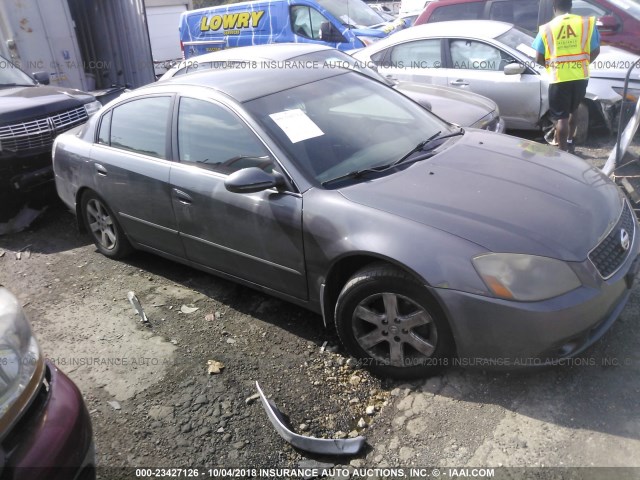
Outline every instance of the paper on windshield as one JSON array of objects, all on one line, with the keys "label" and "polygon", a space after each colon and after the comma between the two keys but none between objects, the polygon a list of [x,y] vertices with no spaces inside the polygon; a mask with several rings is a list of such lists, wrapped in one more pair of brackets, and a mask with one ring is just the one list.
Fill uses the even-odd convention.
[{"label": "paper on windshield", "polygon": [[275,123],[282,129],[292,143],[295,143],[324,135],[324,133],[301,109],[293,109],[271,114],[270,116]]}]

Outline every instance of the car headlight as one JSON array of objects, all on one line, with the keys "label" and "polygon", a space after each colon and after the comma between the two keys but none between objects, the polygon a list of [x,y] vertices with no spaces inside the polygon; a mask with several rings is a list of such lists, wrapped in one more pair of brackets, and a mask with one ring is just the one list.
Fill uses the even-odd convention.
[{"label": "car headlight", "polygon": [[28,406],[40,387],[44,374],[44,359],[37,343],[32,334],[30,326],[16,298],[6,289],[0,286],[0,438],[6,434]]},{"label": "car headlight", "polygon": [[490,253],[475,257],[472,261],[475,268],[491,292],[497,297],[505,299],[523,301],[537,301],[552,298],[563,294],[580,287],[581,283],[577,276],[567,263],[551,258],[521,254],[501,253]]},{"label": "car headlight", "polygon": [[[632,88],[628,88],[625,100],[633,102],[637,102],[640,97],[640,89]],[[623,87],[612,87],[612,88],[618,95],[623,96],[624,91]]]},{"label": "car headlight", "polygon": [[494,111],[476,122],[470,126],[473,128],[484,129],[489,131],[498,132],[502,125],[500,117]]},{"label": "car headlight", "polygon": [[98,100],[85,104],[85,109],[88,115],[90,116],[98,111],[99,111],[102,106],[102,105]]}]

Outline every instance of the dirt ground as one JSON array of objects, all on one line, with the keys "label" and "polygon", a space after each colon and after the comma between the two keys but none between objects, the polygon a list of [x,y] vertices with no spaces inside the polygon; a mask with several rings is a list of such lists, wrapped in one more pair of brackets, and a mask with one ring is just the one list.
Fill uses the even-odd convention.
[{"label": "dirt ground", "polygon": [[[373,377],[346,357],[334,334],[324,329],[321,318],[291,304],[140,251],[123,261],[113,261],[99,255],[87,235],[77,233],[74,216],[57,202],[26,231],[0,238],[0,281],[20,298],[46,356],[75,381],[83,393],[93,422],[100,478],[109,478],[109,466],[286,468],[315,465],[361,467],[394,466],[640,466],[640,366],[638,325],[639,289],[635,287],[627,311],[604,340],[583,358],[599,358],[593,368],[553,368],[531,374],[518,374],[452,370],[437,378],[406,384]],[[293,449],[276,434],[256,396],[256,380],[286,415],[296,431],[320,437],[367,436],[367,448],[356,458],[319,458]],[[590,163],[601,167],[613,143],[605,136],[597,136],[577,152]],[[144,326],[126,298],[131,290],[138,296],[150,321]],[[221,362],[225,367],[217,376],[206,373],[209,359]],[[602,358],[615,354],[619,364],[603,365]]]}]

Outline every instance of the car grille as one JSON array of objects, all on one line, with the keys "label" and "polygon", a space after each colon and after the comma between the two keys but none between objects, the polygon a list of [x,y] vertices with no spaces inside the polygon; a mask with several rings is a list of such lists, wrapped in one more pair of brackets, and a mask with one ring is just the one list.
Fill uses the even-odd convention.
[{"label": "car grille", "polygon": [[12,152],[19,152],[37,149],[44,150],[51,148],[53,141],[57,135],[85,122],[88,118],[86,110],[83,106],[68,111],[28,122],[21,123],[0,127],[0,142],[2,149]]},{"label": "car grille", "polygon": [[625,201],[622,213],[617,223],[601,243],[589,254],[589,258],[604,279],[608,279],[620,268],[630,252],[629,247],[625,250],[621,245],[621,233],[623,228],[628,233],[630,245],[633,244],[633,240],[635,235],[635,221],[634,214],[631,210],[627,202]]}]

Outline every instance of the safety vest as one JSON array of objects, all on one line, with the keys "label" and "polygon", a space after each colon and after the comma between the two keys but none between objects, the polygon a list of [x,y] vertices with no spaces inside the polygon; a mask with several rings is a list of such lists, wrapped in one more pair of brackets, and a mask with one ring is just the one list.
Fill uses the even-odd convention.
[{"label": "safety vest", "polygon": [[595,23],[595,17],[582,17],[578,15],[567,14],[557,17],[539,28],[545,49],[545,62],[547,70],[551,77],[551,83],[555,83],[585,79],[589,77],[590,45]]}]

